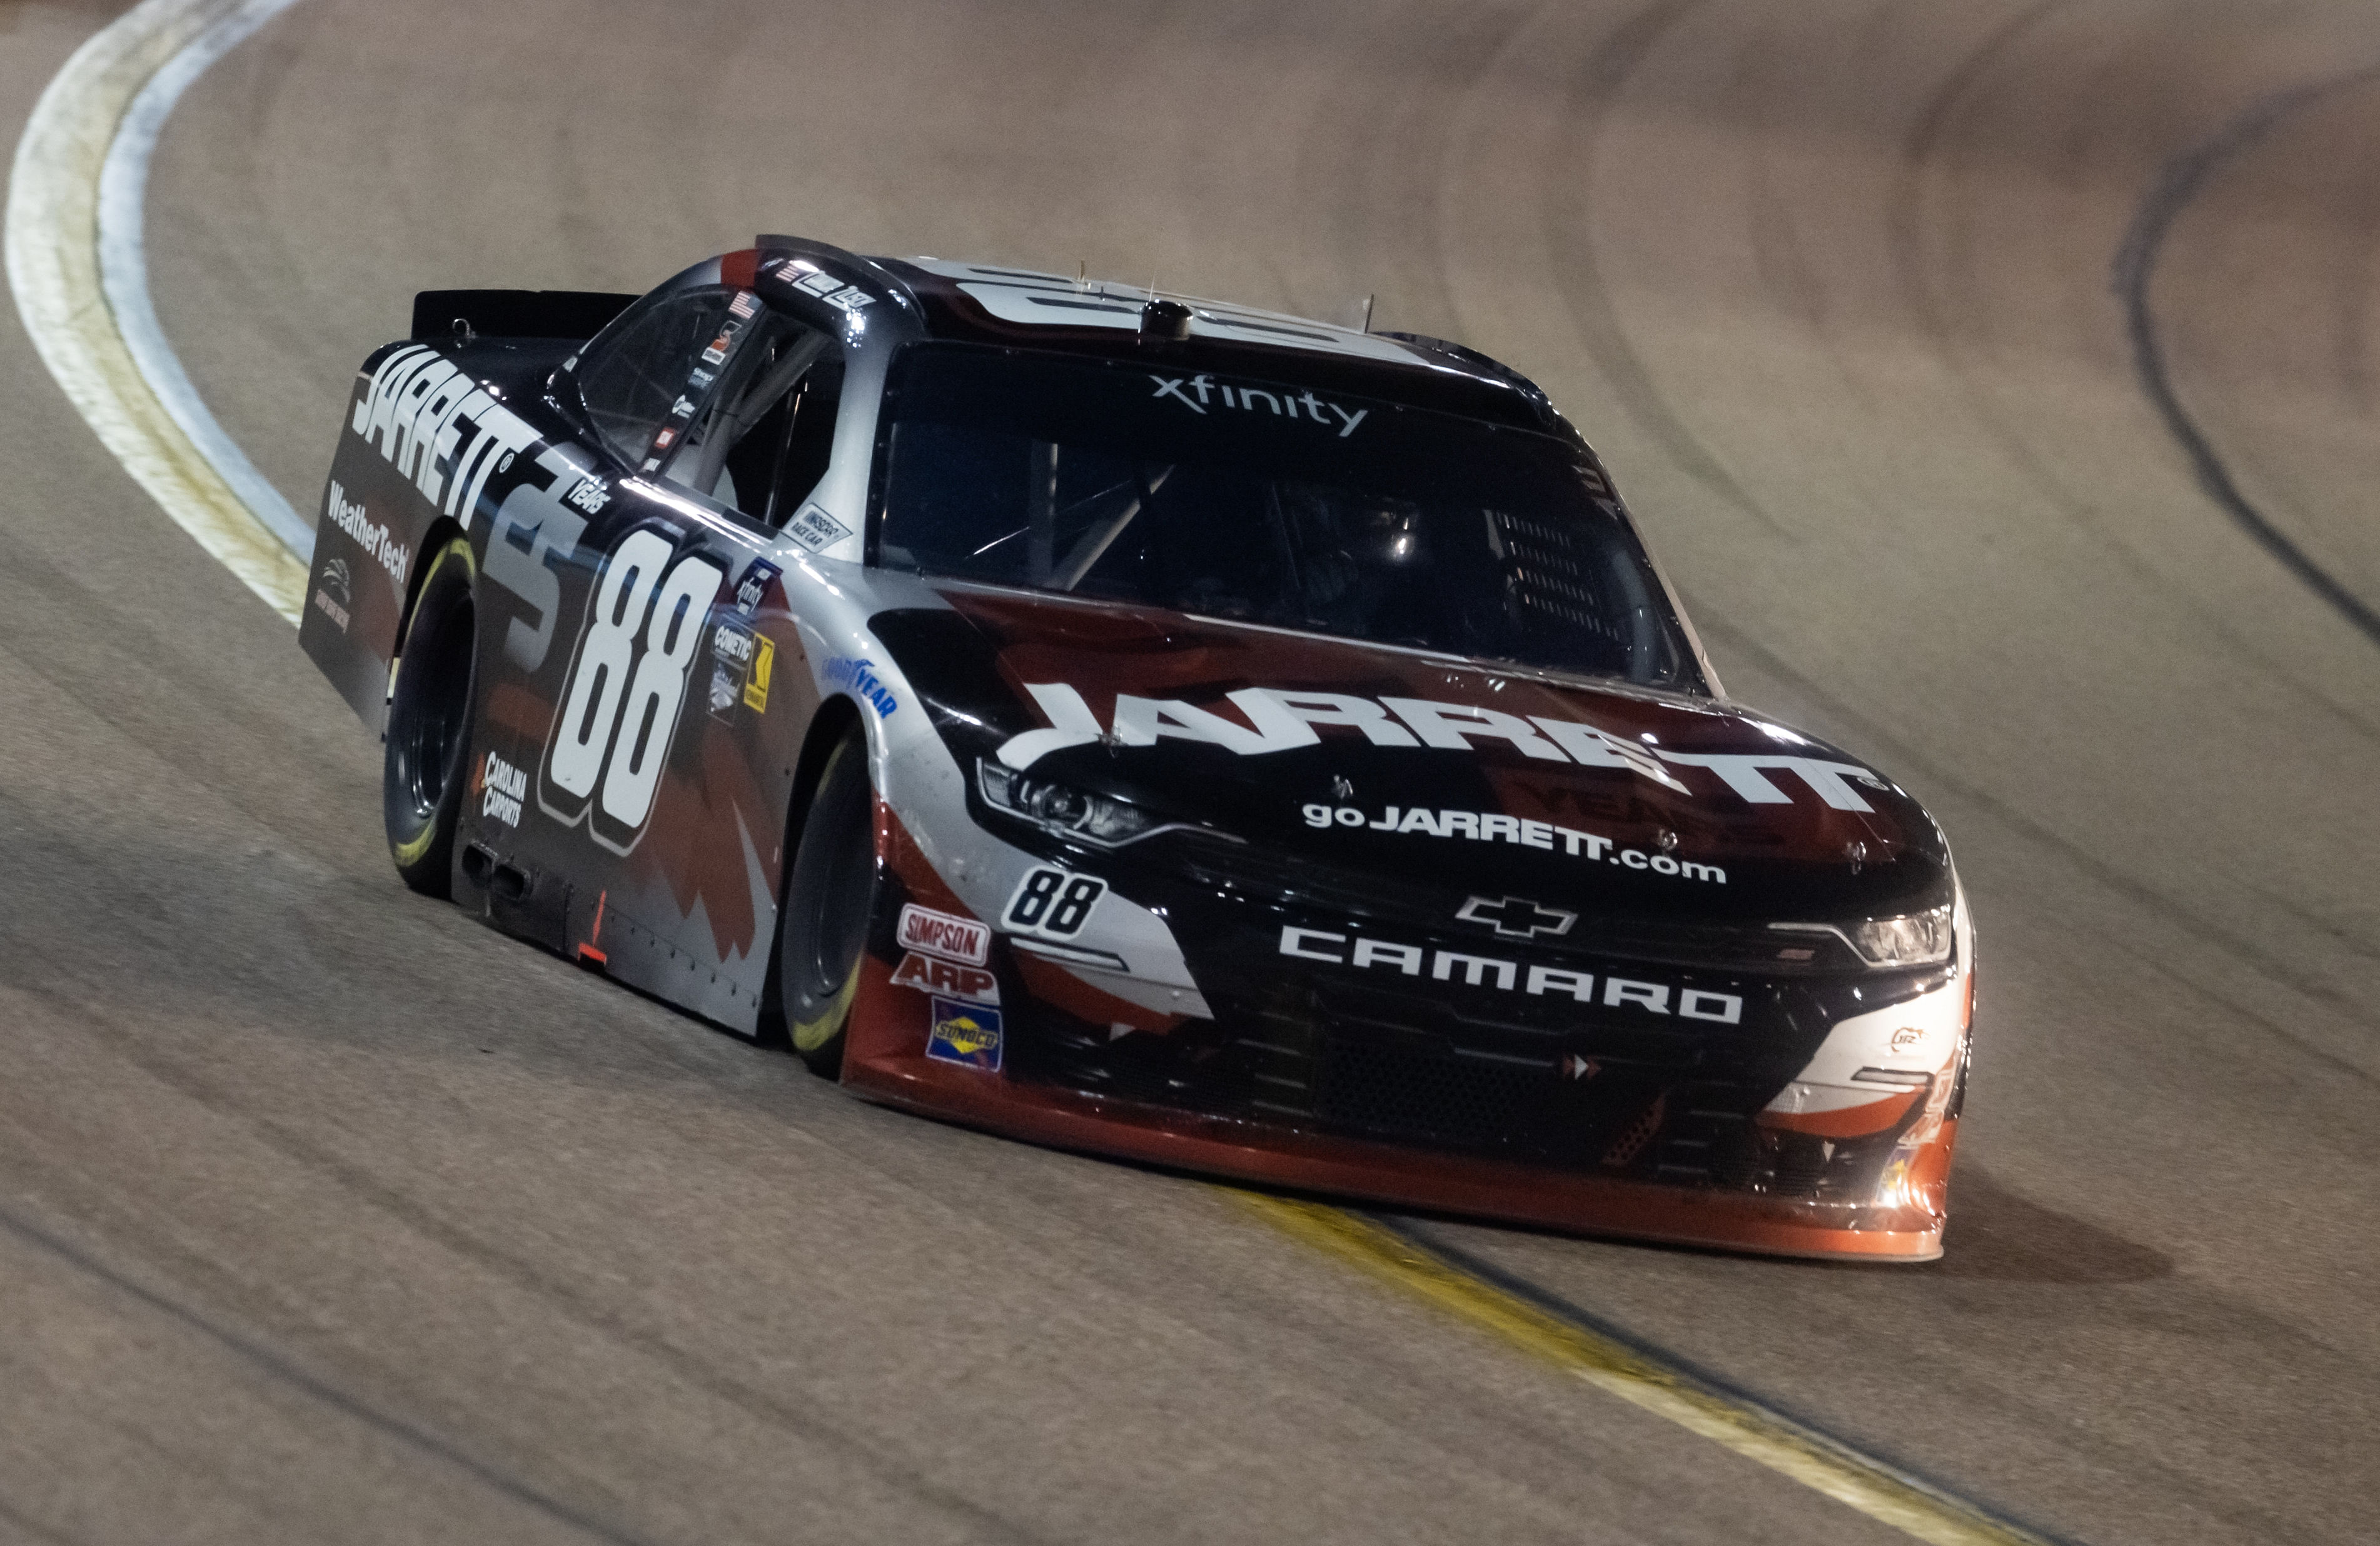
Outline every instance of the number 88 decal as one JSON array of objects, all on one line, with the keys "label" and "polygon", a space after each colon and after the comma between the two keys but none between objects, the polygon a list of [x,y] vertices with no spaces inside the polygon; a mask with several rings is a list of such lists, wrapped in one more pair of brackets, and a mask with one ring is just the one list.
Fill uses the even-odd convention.
[{"label": "number 88 decal", "polygon": [[1003,926],[1016,933],[1065,939],[1080,934],[1109,886],[1099,877],[1038,865],[1027,871],[1010,900],[1002,916]]},{"label": "number 88 decal", "polygon": [[634,530],[611,554],[599,578],[552,731],[540,780],[540,805],[566,827],[589,815],[590,835],[603,847],[624,855],[633,848],[650,815],[674,736],[692,662],[705,633],[708,611],[724,577],[718,564],[690,554],[670,567],[673,545],[660,531]]}]

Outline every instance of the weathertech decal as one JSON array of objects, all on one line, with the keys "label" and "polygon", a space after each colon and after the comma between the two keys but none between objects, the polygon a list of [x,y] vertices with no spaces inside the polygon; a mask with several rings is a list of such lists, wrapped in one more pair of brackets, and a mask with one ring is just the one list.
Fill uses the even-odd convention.
[{"label": "weathertech decal", "polygon": [[[1281,956],[1359,968],[1386,970],[1435,981],[1533,995],[1565,994],[1582,1004],[1597,1004],[1597,974],[1444,949],[1436,949],[1295,926],[1283,926],[1277,948]],[[1737,996],[1608,975],[1602,979],[1601,1005],[1608,1008],[1633,1008],[1653,1014],[1732,1024],[1740,1022],[1743,1001]]]}]

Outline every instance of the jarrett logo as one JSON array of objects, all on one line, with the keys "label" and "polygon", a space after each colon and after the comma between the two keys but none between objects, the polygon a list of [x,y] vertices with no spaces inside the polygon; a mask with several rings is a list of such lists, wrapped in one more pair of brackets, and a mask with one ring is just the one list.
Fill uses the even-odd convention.
[{"label": "jarrett logo", "polygon": [[[479,387],[475,380],[432,348],[414,344],[395,351],[370,376],[350,417],[352,431],[372,442],[401,476],[413,480],[424,497],[468,527],[490,477],[540,441],[534,429]],[[342,501],[334,489],[333,510]]]},{"label": "jarrett logo", "polygon": [[1152,373],[1150,378],[1156,384],[1155,397],[1172,399],[1203,417],[1211,406],[1253,413],[1261,409],[1276,417],[1305,418],[1336,429],[1340,439],[1349,437],[1368,415],[1368,409],[1349,410],[1318,397],[1308,389],[1296,393],[1220,383],[1203,373],[1186,380],[1168,378]]},{"label": "jarrett logo", "polygon": [[[1427,971],[1430,980],[1537,996],[1563,994],[1585,1005],[1597,1003],[1595,973],[1540,965],[1523,966],[1511,960],[1360,937],[1327,931],[1284,926],[1277,947],[1281,956],[1365,969],[1385,969],[1419,978]],[[1599,1001],[1606,1008],[1633,1008],[1647,1013],[1729,1024],[1740,1023],[1743,1001],[1738,996],[1606,975]]]},{"label": "jarrett logo", "polygon": [[327,500],[327,517],[359,546],[369,557],[382,565],[399,586],[404,584],[410,550],[394,541],[389,527],[370,523],[364,504],[347,500],[340,484],[334,480],[329,486]]}]

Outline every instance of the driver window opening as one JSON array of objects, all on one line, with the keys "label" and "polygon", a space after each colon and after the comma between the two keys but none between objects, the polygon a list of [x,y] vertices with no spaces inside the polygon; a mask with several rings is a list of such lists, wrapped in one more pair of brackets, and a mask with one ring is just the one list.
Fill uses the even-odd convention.
[{"label": "driver window opening", "polygon": [[839,351],[830,336],[773,315],[726,366],[709,402],[662,476],[772,527],[781,525],[825,475],[844,373]]}]

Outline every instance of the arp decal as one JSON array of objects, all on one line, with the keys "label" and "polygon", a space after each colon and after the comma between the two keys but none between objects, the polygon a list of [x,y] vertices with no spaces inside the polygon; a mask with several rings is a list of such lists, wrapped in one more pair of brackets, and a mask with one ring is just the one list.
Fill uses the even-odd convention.
[{"label": "arp decal", "polygon": [[[1560,993],[1585,1005],[1597,1003],[1595,973],[1536,964],[1525,966],[1512,960],[1293,926],[1283,926],[1277,949],[1281,956],[1357,968],[1391,971],[1435,981],[1538,996]],[[1606,1008],[1631,1007],[1653,1014],[1732,1024],[1740,1022],[1743,1000],[1737,996],[1633,979],[1606,976],[1600,1002]]]},{"label": "arp decal", "polygon": [[1563,826],[1497,813],[1390,806],[1378,819],[1354,807],[1306,803],[1301,808],[1306,826],[1318,829],[1334,827],[1402,835],[1417,834],[1439,839],[1461,838],[1479,841],[1503,841],[1549,852],[1560,850],[1572,857],[1604,861],[1634,870],[1725,885],[1728,876],[1723,867],[1621,848],[1607,838]]},{"label": "arp decal", "polygon": [[1631,743],[1597,727],[1542,716],[1524,716],[1479,706],[1385,695],[1377,699],[1336,693],[1246,688],[1224,695],[1245,721],[1183,701],[1117,694],[1111,725],[1103,726],[1075,686],[1062,682],[1025,684],[1051,725],[1013,736],[998,750],[1001,762],[1021,770],[1054,750],[1103,741],[1124,746],[1148,746],[1168,738],[1219,745],[1245,757],[1296,750],[1321,743],[1318,727],[1358,732],[1373,746],[1473,752],[1492,745],[1535,760],[1627,770],[1684,795],[1694,792],[1670,768],[1708,768],[1735,794],[1751,803],[1791,803],[1794,796],[1765,775],[1788,772],[1831,808],[1867,813],[1874,809],[1847,780],[1888,788],[1878,775],[1858,765],[1790,755],[1681,753]]},{"label": "arp decal", "polygon": [[693,553],[673,560],[673,543],[659,529],[643,526],[629,533],[608,558],[598,579],[540,770],[539,806],[567,827],[586,817],[593,840],[615,853],[627,854],[650,818],[710,608],[725,576],[717,562]]},{"label": "arp decal", "polygon": [[1071,939],[1082,932],[1108,888],[1106,880],[1049,866],[1037,866],[1026,872],[1002,915],[1002,926],[1016,933],[1061,940]]},{"label": "arp decal", "polygon": [[893,985],[912,988],[930,994],[940,994],[978,1004],[996,1006],[1001,1002],[997,978],[990,971],[911,951],[906,954],[892,977]]},{"label": "arp decal", "polygon": [[1004,1048],[1001,1010],[988,1007],[937,996],[930,999],[931,1016],[927,1055],[929,1058],[994,1073],[1002,1070]]}]

